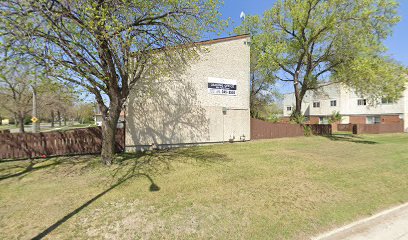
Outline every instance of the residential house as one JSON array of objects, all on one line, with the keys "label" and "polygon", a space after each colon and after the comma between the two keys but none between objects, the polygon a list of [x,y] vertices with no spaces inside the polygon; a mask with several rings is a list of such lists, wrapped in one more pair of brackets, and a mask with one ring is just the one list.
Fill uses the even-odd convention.
[{"label": "residential house", "polygon": [[[97,107],[95,107],[95,111],[94,120],[96,125],[98,126],[102,126],[102,114],[99,108]],[[123,128],[123,126],[125,119],[125,111],[121,111],[118,121],[118,125],[117,123],[118,128]]]},{"label": "residential house", "polygon": [[[396,101],[392,101],[386,98],[381,99],[377,102],[370,102],[370,100],[360,96],[348,88],[339,84],[334,84],[324,87],[317,91],[309,91],[305,96],[302,103],[302,113],[309,118],[309,123],[317,123],[324,124],[328,123],[329,117],[335,112],[339,112],[342,116],[341,123],[346,124],[350,123],[355,124],[376,124],[399,123],[404,123],[404,129],[408,133],[408,88],[404,91],[401,98]],[[283,104],[284,117],[288,118],[294,109],[295,103],[295,98],[293,93],[285,94]]]}]

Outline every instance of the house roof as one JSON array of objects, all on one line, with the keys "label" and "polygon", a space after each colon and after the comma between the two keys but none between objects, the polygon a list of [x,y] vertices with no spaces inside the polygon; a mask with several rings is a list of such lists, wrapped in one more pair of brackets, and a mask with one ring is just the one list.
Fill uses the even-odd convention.
[{"label": "house roof", "polygon": [[[154,51],[154,52],[163,50],[169,48],[169,49],[176,48],[182,46],[192,46],[192,47],[196,46],[209,45],[222,42],[226,42],[235,40],[240,39],[242,39],[250,37],[250,35],[248,34],[241,34],[243,35],[238,35],[220,38],[213,39],[200,41],[191,43],[183,44],[175,46],[166,47],[162,47],[149,50],[144,50],[147,51]],[[132,53],[135,54],[135,52]]]},{"label": "house roof", "polygon": [[248,34],[241,34],[243,35],[238,35],[226,37],[213,39],[207,40],[196,42],[195,43],[195,44],[200,45],[208,45],[221,42],[234,41],[232,40],[242,39],[250,37],[250,35]]}]

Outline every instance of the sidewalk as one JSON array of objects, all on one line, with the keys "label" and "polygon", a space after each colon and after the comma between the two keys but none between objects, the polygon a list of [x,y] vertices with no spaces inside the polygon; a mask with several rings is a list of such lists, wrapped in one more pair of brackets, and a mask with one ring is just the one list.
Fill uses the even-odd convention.
[{"label": "sidewalk", "polygon": [[353,240],[408,240],[408,203],[407,203],[400,206],[387,210],[368,218],[356,222],[323,234],[317,237],[311,239],[318,240],[338,240],[342,239]]}]

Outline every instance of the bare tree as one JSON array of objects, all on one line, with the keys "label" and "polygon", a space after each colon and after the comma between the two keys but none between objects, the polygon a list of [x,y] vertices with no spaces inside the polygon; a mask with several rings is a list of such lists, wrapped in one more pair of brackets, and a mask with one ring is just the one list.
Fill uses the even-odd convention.
[{"label": "bare tree", "polygon": [[15,66],[11,67],[2,66],[2,72],[0,75],[0,107],[4,109],[10,113],[18,122],[19,130],[21,133],[25,133],[24,124],[24,118],[28,115],[32,108],[31,104],[32,98],[32,93],[30,85],[30,81],[27,71],[23,71]]}]

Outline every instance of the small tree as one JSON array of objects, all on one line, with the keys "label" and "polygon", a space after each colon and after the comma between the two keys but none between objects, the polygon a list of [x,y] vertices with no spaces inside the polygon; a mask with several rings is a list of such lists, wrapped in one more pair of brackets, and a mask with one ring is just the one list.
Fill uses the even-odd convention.
[{"label": "small tree", "polygon": [[394,98],[399,97],[406,81],[403,75],[405,69],[384,55],[385,49],[383,42],[391,33],[391,29],[400,19],[397,15],[398,2],[394,0],[366,0],[362,1],[340,0],[277,0],[272,9],[264,13],[263,19],[259,21],[256,42],[254,46],[260,52],[258,65],[262,68],[267,70],[278,80],[292,84],[296,101],[294,113],[295,117],[301,115],[301,104],[306,92],[316,90],[333,83],[340,83],[353,89],[357,93],[374,99],[383,96]]},{"label": "small tree", "polygon": [[19,128],[19,132],[22,133],[26,132],[24,126],[25,122],[24,120],[32,109],[32,91],[31,84],[33,79],[30,79],[30,72],[26,69],[21,69],[22,66],[18,65],[15,65],[15,62],[6,62],[9,64],[0,64],[1,71],[0,74],[0,107],[5,110],[17,120]]},{"label": "small tree", "polygon": [[[102,134],[103,138],[101,158],[105,164],[111,164],[115,150],[115,133],[120,112],[130,92],[139,80],[147,77],[156,78],[168,74],[173,68],[183,69],[197,50],[191,43],[201,38],[203,32],[211,32],[222,26],[217,9],[219,4],[219,0],[160,0],[156,1],[134,0],[74,0],[70,1],[46,0],[28,1],[24,0],[2,1],[0,5],[1,16],[0,25],[0,34],[6,36],[9,41],[4,44],[16,46],[21,54],[28,54],[39,62],[43,61],[53,72],[49,74],[62,81],[68,81],[94,95],[103,117]],[[152,49],[161,49],[160,54]]]},{"label": "small tree", "polygon": [[51,122],[51,127],[55,127],[55,118],[61,127],[61,114],[68,112],[68,108],[69,109],[74,107],[74,103],[79,97],[72,87],[57,82],[49,80],[45,82],[37,89],[38,93],[39,111],[41,115],[48,117]]},{"label": "small tree", "polygon": [[338,122],[340,122],[342,120],[342,116],[338,111],[334,111],[330,117],[329,119],[329,123],[332,124]]}]

